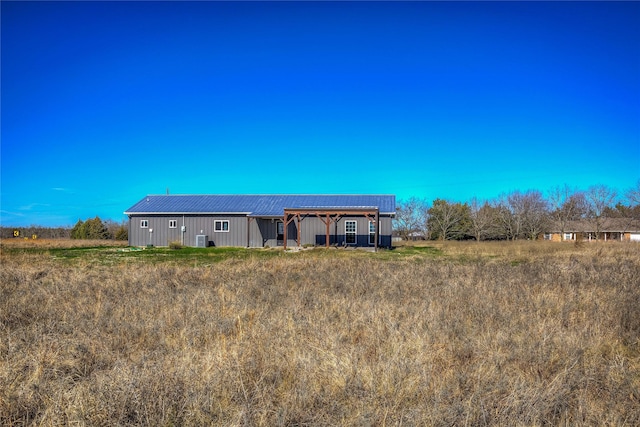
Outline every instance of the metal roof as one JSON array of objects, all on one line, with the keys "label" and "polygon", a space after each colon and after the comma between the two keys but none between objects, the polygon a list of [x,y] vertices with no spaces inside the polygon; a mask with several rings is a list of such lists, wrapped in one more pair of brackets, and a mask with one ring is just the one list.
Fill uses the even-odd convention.
[{"label": "metal roof", "polygon": [[252,216],[282,216],[285,208],[373,208],[378,208],[381,214],[395,214],[395,195],[390,195],[147,195],[123,213],[128,215],[133,214],[244,214]]}]

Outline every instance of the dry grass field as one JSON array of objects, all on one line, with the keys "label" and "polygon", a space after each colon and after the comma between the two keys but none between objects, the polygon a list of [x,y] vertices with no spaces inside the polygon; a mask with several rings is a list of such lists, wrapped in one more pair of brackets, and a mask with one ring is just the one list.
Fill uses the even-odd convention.
[{"label": "dry grass field", "polygon": [[640,245],[611,242],[580,245],[536,242],[510,243],[425,243],[425,247],[404,247],[378,253],[317,249],[288,254],[277,250],[150,250],[126,253],[124,247],[70,248],[60,243],[3,241],[0,248],[0,425],[34,425],[177,425],[320,426],[585,425],[640,426]]}]

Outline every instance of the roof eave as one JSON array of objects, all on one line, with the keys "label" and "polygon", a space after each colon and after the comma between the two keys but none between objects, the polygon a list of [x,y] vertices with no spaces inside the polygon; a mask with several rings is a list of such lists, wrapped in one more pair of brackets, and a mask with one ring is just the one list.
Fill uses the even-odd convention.
[{"label": "roof eave", "polygon": [[187,212],[183,211],[165,212],[152,211],[150,212],[135,212],[125,211],[124,214],[127,215],[250,215],[252,212]]}]

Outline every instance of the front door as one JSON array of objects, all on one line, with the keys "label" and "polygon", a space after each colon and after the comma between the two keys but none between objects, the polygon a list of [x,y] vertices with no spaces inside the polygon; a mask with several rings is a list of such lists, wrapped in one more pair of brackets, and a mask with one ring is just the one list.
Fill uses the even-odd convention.
[{"label": "front door", "polygon": [[276,221],[276,232],[277,246],[282,246],[284,242],[284,223],[281,221]]}]

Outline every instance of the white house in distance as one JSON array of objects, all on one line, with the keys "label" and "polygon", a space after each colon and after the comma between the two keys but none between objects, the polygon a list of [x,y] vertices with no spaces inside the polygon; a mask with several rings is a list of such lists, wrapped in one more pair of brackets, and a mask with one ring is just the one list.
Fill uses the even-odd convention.
[{"label": "white house in distance", "polygon": [[201,247],[210,246],[263,247],[316,245],[321,246],[335,245],[353,247],[391,247],[392,222],[396,209],[394,195],[318,195],[147,195],[124,212],[129,218],[129,246],[167,246],[173,241],[188,246]]}]

